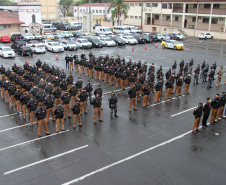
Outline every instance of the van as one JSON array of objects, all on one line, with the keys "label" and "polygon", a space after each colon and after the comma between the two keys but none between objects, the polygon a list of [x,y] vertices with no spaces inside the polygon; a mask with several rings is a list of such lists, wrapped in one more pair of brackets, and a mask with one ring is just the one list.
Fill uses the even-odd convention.
[{"label": "van", "polygon": [[71,22],[71,26],[72,30],[78,30],[82,29],[82,23],[80,22]]},{"label": "van", "polygon": [[141,35],[142,31],[143,30],[138,30],[140,29],[134,26],[127,26],[129,29],[131,33],[140,33]]},{"label": "van", "polygon": [[96,26],[95,29],[95,34],[98,35],[104,34],[105,35],[111,35],[112,33],[112,32],[109,27]]},{"label": "van", "polygon": [[114,26],[113,28],[113,32],[116,34],[121,34],[130,33],[130,31],[128,27],[126,26]]},{"label": "van", "polygon": [[44,30],[44,32],[55,32],[57,29],[51,24],[43,24]]}]

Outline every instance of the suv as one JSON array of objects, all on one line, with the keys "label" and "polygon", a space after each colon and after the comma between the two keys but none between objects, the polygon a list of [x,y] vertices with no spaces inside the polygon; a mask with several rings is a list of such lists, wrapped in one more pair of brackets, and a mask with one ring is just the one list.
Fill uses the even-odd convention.
[{"label": "suv", "polygon": [[98,48],[102,48],[103,47],[102,43],[98,38],[94,37],[89,37],[88,41],[92,43],[92,47],[93,47],[96,48],[94,47]]},{"label": "suv", "polygon": [[11,35],[11,41],[13,41],[13,42],[17,40],[22,40],[25,38],[19,33],[15,33]]},{"label": "suv", "polygon": [[70,50],[77,50],[78,48],[78,47],[73,41],[67,40],[63,40],[62,42],[61,40],[61,45],[65,48],[63,49]]},{"label": "suv", "polygon": [[30,47],[21,45],[22,46],[17,47],[15,51],[20,55],[23,56],[28,55],[32,56],[33,54],[32,49]]},{"label": "suv", "polygon": [[20,41],[15,41],[11,46],[12,49],[15,49],[22,45],[24,45],[25,47],[26,43],[26,42],[22,40]]}]

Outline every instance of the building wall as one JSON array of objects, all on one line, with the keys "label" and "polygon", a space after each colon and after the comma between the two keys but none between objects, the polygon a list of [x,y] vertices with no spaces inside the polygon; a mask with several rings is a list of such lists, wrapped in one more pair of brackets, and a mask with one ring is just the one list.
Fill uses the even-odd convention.
[{"label": "building wall", "polygon": [[57,0],[39,0],[41,4],[41,8],[42,20],[51,19],[55,19],[59,18],[57,16]]},{"label": "building wall", "polygon": [[21,32],[20,28],[20,24],[12,24],[10,28],[9,27],[5,28],[4,26],[4,30],[0,30],[0,36],[9,36],[10,38],[10,34],[15,32],[19,33],[18,32],[20,33]]}]

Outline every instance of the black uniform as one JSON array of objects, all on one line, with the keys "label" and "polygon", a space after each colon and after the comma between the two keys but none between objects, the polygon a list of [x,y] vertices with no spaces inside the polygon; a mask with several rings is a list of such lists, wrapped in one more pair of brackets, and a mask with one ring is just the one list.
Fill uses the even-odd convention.
[{"label": "black uniform", "polygon": [[113,120],[113,110],[114,112],[115,117],[117,117],[117,101],[118,103],[117,96],[115,95],[111,95],[108,100],[109,101],[110,115]]}]

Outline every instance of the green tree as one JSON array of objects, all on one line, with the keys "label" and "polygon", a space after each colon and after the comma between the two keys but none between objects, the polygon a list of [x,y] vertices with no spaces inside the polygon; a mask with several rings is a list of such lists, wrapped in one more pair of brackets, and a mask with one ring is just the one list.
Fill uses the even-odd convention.
[{"label": "green tree", "polygon": [[9,1],[10,0],[0,0],[0,6],[17,6],[17,3]]},{"label": "green tree", "polygon": [[73,0],[60,0],[59,5],[60,10],[62,13],[64,17],[65,17],[68,12],[69,14],[69,8],[72,4]]},{"label": "green tree", "polygon": [[115,18],[118,19],[118,27],[120,23],[120,18],[123,14],[125,19],[127,18],[127,15],[130,8],[129,5],[124,3],[124,0],[115,0],[111,1],[111,3],[108,9],[108,14],[113,7],[115,9],[112,11],[112,15],[111,18],[114,23]]}]

